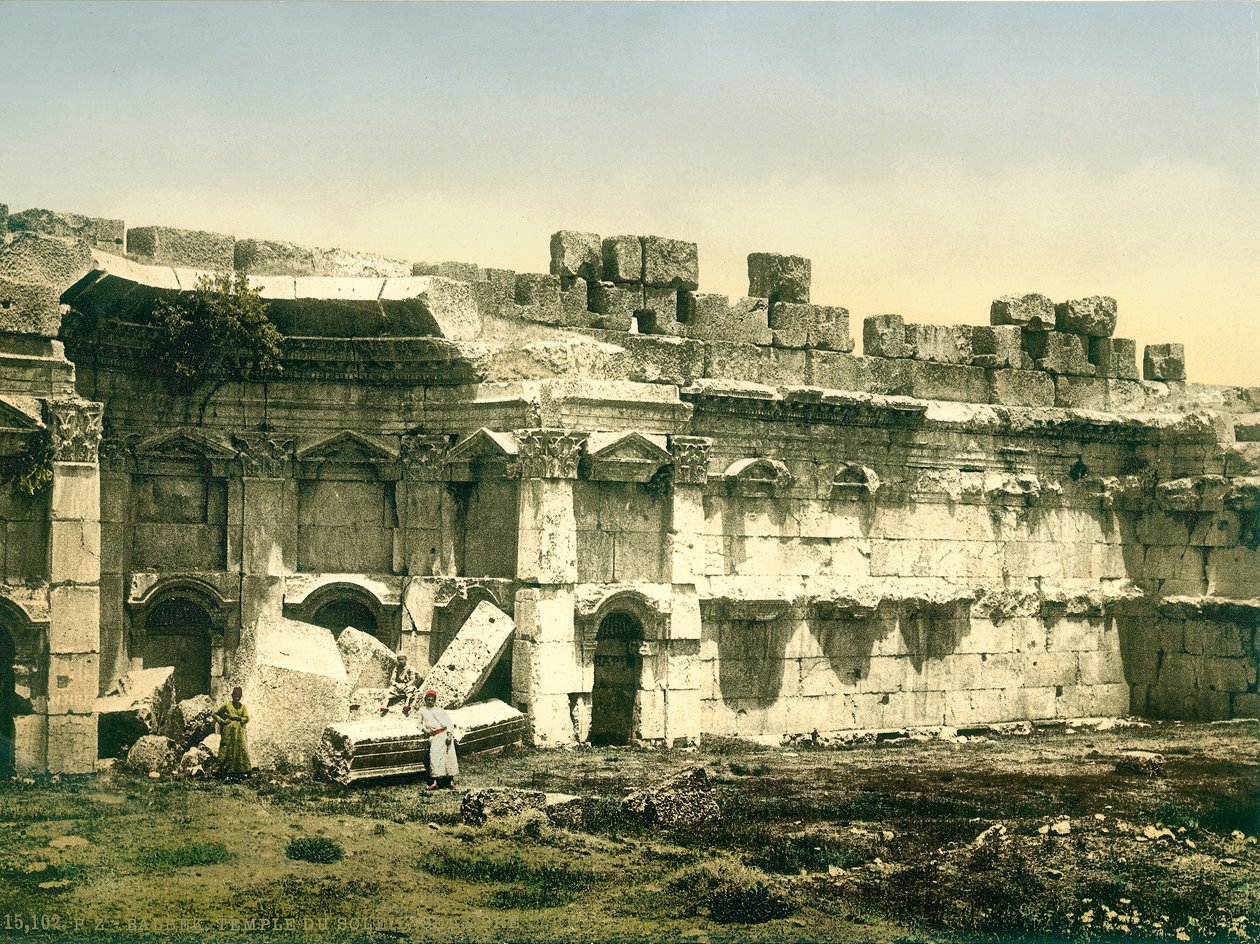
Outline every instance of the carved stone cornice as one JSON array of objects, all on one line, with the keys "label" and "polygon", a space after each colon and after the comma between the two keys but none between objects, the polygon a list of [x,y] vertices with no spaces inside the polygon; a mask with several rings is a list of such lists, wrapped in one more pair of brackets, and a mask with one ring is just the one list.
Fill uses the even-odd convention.
[{"label": "carved stone cornice", "polygon": [[708,458],[712,440],[704,437],[682,436],[671,436],[668,444],[673,458],[673,481],[675,485],[705,485],[708,477]]},{"label": "carved stone cornice", "polygon": [[444,463],[449,442],[445,436],[425,434],[404,434],[401,438],[401,457],[405,479],[413,481],[443,481],[446,477]]},{"label": "carved stone cornice", "polygon": [[97,463],[102,429],[103,405],[96,403],[74,400],[48,402],[48,422],[55,461]]},{"label": "carved stone cornice", "polygon": [[577,478],[582,445],[586,438],[585,434],[563,429],[526,429],[515,432],[518,449],[518,472],[521,478]]},{"label": "carved stone cornice", "polygon": [[269,437],[261,434],[245,434],[232,436],[233,443],[240,451],[240,459],[243,477],[276,479],[289,477],[292,473],[294,450],[294,441],[290,439]]}]

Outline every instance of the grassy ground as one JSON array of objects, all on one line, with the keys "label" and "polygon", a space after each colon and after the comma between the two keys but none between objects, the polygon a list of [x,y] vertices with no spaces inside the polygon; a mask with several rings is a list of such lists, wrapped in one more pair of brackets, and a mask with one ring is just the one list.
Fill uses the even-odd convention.
[{"label": "grassy ground", "polygon": [[[559,830],[538,813],[470,828],[459,824],[457,793],[424,794],[412,783],[346,788],[263,775],[242,784],[139,778],[116,771],[91,778],[0,784],[0,939],[91,941],[762,941],[1053,940],[1098,938],[1254,940],[1260,925],[1256,835],[1260,830],[1260,725],[1168,725],[951,742],[903,740],[841,749],[769,749],[743,742],[714,740],[694,752],[621,749],[526,751],[468,760],[461,787],[513,786],[602,797],[582,830]],[[692,763],[707,767],[723,812],[720,821],[684,829],[652,829],[618,816],[617,800]],[[1117,773],[1114,760],[1126,747],[1159,751],[1166,757],[1162,777]]]}]

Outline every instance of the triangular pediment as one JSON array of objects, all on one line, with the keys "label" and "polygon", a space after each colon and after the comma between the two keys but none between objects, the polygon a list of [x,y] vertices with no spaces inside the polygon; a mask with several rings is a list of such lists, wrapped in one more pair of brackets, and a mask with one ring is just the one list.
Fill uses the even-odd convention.
[{"label": "triangular pediment", "polygon": [[39,429],[44,426],[39,417],[40,406],[39,402],[33,398],[19,398],[11,402],[7,399],[0,399],[0,429],[24,432]]},{"label": "triangular pediment", "polygon": [[350,430],[331,435],[297,452],[298,462],[369,463],[391,462],[399,458],[398,448],[394,444]]},{"label": "triangular pediment", "polygon": [[237,452],[229,444],[203,432],[184,429],[179,429],[142,440],[135,446],[135,451],[138,456],[160,457],[164,459],[219,460],[235,459]]},{"label": "triangular pediment", "polygon": [[519,451],[514,437],[509,433],[495,432],[483,427],[459,442],[448,454],[445,461],[449,464],[470,463],[480,459],[501,459],[515,457]]},{"label": "triangular pediment", "polygon": [[642,433],[632,431],[627,433],[613,434],[592,434],[586,442],[587,454],[593,460],[612,461],[654,462],[662,465],[673,460],[663,443],[658,444]]}]

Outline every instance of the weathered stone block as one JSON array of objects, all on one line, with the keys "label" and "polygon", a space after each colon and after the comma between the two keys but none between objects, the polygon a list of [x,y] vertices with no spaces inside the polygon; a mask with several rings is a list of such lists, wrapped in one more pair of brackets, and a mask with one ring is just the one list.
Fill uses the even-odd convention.
[{"label": "weathered stone block", "polygon": [[682,336],[685,327],[677,321],[677,307],[678,291],[671,288],[645,286],[643,293],[643,300],[636,312],[636,326],[640,334],[675,336]]},{"label": "weathered stone block", "polygon": [[972,355],[971,334],[969,326],[949,326],[926,324],[909,324],[905,326],[906,341],[912,352],[911,356],[917,359],[947,364],[969,364]]},{"label": "weathered stone block", "polygon": [[47,720],[47,769],[61,773],[89,773],[94,771],[97,755],[97,718],[93,715],[67,715],[50,715]]},{"label": "weathered stone block", "polygon": [[49,651],[55,653],[77,653],[96,652],[100,648],[99,629],[99,609],[100,603],[99,588],[92,586],[58,585],[49,590],[50,623],[49,628]]},{"label": "weathered stone block", "polygon": [[1185,381],[1185,357],[1183,344],[1170,344],[1145,345],[1143,361],[1143,379],[1150,381]]},{"label": "weathered stone block", "polygon": [[1064,375],[1054,377],[1055,395],[1054,406],[1077,409],[1098,410],[1107,410],[1107,388],[1106,381],[1100,378]]},{"label": "weathered stone block", "polygon": [[796,348],[809,347],[846,353],[853,351],[854,343],[849,331],[849,312],[844,308],[785,302],[775,302],[770,311],[769,322],[774,346]]},{"label": "weathered stone block", "polygon": [[388,688],[393,668],[397,660],[392,650],[375,637],[354,627],[347,627],[338,635],[336,643],[346,670],[348,688],[352,691],[359,688]]},{"label": "weathered stone block", "polygon": [[207,695],[200,694],[190,698],[184,699],[173,705],[164,722],[161,733],[173,741],[181,751],[199,743],[214,733],[215,725],[213,718],[215,705]]},{"label": "weathered stone block", "polygon": [[510,643],[515,627],[512,618],[489,602],[482,601],[473,611],[425,678],[422,689],[435,689],[438,694],[438,703],[448,708],[458,708],[475,695],[487,678]]},{"label": "weathered stone block", "polygon": [[603,279],[617,283],[638,283],[642,281],[643,273],[643,249],[641,239],[636,236],[614,236],[605,238],[602,243]]},{"label": "weathered stone block", "polygon": [[[102,218],[94,218],[76,214],[35,208],[8,215],[7,229],[15,233],[22,232],[39,233],[56,237],[80,239],[103,249],[121,253],[124,242],[125,226],[122,220]],[[6,214],[0,210],[0,221]],[[0,230],[4,228],[3,222],[0,222]]]},{"label": "weathered stone block", "polygon": [[99,656],[95,653],[54,653],[49,656],[48,671],[48,711],[54,714],[90,714],[94,712],[99,689]]},{"label": "weathered stone block", "polygon": [[769,324],[768,304],[764,298],[744,298],[732,303],[726,295],[702,294],[694,296],[694,304],[685,327],[686,336],[699,340],[739,342],[766,345],[772,344],[773,337]]},{"label": "weathered stone block", "polygon": [[1050,407],[1055,405],[1056,392],[1054,378],[1042,371],[1005,369],[990,371],[989,376],[990,383],[989,402],[1009,406],[1032,407]]},{"label": "weathered stone block", "polygon": [[808,303],[810,299],[811,277],[811,263],[809,259],[799,256],[770,253],[750,253],[747,258],[749,285],[748,296],[781,302]]},{"label": "weathered stone block", "polygon": [[1146,395],[1144,387],[1140,381],[1130,380],[1106,379],[1108,392],[1107,409],[1113,412],[1143,411],[1146,407]]},{"label": "weathered stone block", "polygon": [[516,275],[515,288],[515,300],[518,305],[527,306],[540,316],[530,320],[542,320],[555,324],[560,318],[560,276],[547,274],[524,273]]},{"label": "weathered stone block", "polygon": [[55,338],[59,333],[61,322],[61,309],[57,289],[53,285],[24,283],[0,277],[0,332],[31,335],[46,338]]},{"label": "weathered stone block", "polygon": [[1060,303],[1055,306],[1055,328],[1060,331],[1095,338],[1107,338],[1114,334],[1117,315],[1117,304],[1114,298],[1103,296],[1093,296]]},{"label": "weathered stone block", "polygon": [[628,287],[605,281],[591,283],[588,287],[588,308],[601,317],[595,319],[597,327],[613,330],[628,331],[634,320],[634,314],[643,304],[643,290],[640,286]]},{"label": "weathered stone block", "polygon": [[990,313],[990,324],[995,325],[1018,325],[1030,331],[1040,332],[1053,330],[1055,323],[1055,308],[1053,302],[1046,296],[1034,293],[1021,295],[1017,294],[1007,295],[992,302]]},{"label": "weathered stone block", "polygon": [[551,256],[550,273],[565,278],[575,277],[597,282],[603,278],[602,240],[598,234],[563,230],[552,234],[550,241],[550,250]]},{"label": "weathered stone block", "polygon": [[95,465],[62,463],[57,465],[50,508],[50,514],[53,520],[78,520],[95,521],[100,519],[99,488],[99,477]]},{"label": "weathered stone block", "polygon": [[97,583],[100,572],[100,524],[95,521],[52,521],[50,528],[49,542],[50,552],[50,576],[53,582]]},{"label": "weathered stone block", "polygon": [[315,254],[313,249],[288,242],[254,239],[241,239],[234,244],[234,267],[237,271],[255,275],[274,275],[307,276],[333,273],[320,273],[316,271]]},{"label": "weathered stone block", "polygon": [[895,313],[865,317],[863,324],[863,354],[869,357],[908,358],[913,357],[913,348],[907,343],[906,328],[903,318]]},{"label": "weathered stone block", "polygon": [[1022,347],[1022,328],[1014,325],[1002,325],[998,326],[970,326],[970,335],[972,354],[971,361],[972,365],[990,368],[1023,368],[1025,359]]},{"label": "weathered stone block", "polygon": [[1130,380],[1137,380],[1139,376],[1136,361],[1136,343],[1133,339],[1102,337],[1090,337],[1088,341],[1088,358],[1095,366],[1096,375],[1100,377]]},{"label": "weathered stone block", "polygon": [[234,237],[228,235],[155,226],[133,228],[127,231],[127,254],[149,264],[164,264],[218,272],[231,271],[235,265]]},{"label": "weathered stone block", "polygon": [[1094,376],[1094,365],[1089,362],[1087,345],[1084,337],[1055,331],[1037,331],[1025,330],[1023,339],[1025,352],[1033,359],[1038,368],[1056,374],[1086,376]]},{"label": "weathered stone block", "polygon": [[92,268],[93,260],[86,243],[79,241],[70,241],[32,233],[20,233],[6,246],[0,243],[0,278],[14,282],[42,284],[61,290],[69,287]]},{"label": "weathered stone block", "polygon": [[714,341],[706,343],[704,352],[705,360],[704,377],[740,380],[773,386],[798,385],[804,382],[806,371],[804,350],[768,347]]},{"label": "weathered stone block", "polygon": [[594,323],[593,313],[589,309],[589,296],[588,283],[580,277],[575,277],[567,280],[569,284],[563,288],[560,295],[561,323],[566,326],[589,327]]},{"label": "weathered stone block", "polygon": [[686,291],[697,291],[699,282],[698,263],[698,248],[695,243],[655,236],[647,236],[642,238],[643,266],[643,283],[648,286]]},{"label": "weathered stone block", "polygon": [[920,398],[973,403],[988,403],[989,387],[983,368],[958,365],[951,365],[928,362],[913,361],[908,364],[907,373],[909,384],[909,395]]}]

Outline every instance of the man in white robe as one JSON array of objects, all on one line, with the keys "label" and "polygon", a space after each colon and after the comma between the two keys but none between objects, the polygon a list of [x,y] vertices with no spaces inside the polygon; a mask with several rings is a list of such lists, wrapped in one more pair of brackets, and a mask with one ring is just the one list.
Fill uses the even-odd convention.
[{"label": "man in white robe", "polygon": [[429,754],[429,771],[430,781],[425,790],[433,790],[443,786],[456,789],[454,779],[459,772],[455,745],[459,738],[459,733],[447,711],[436,705],[436,691],[431,689],[425,693],[423,706],[419,710],[418,720],[430,739]]}]

